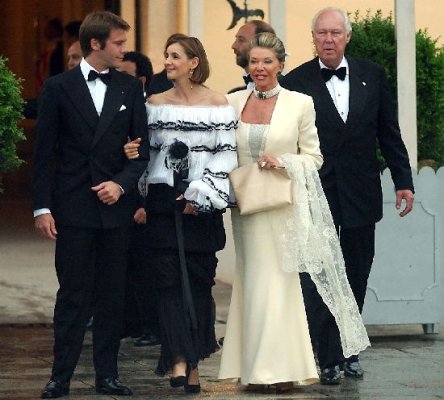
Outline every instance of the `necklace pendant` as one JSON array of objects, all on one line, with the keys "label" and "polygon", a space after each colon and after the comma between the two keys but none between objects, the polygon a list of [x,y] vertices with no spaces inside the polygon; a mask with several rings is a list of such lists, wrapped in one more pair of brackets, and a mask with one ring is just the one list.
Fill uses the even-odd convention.
[{"label": "necklace pendant", "polygon": [[255,97],[261,100],[264,100],[272,97],[277,95],[280,91],[282,88],[278,83],[274,88],[268,91],[260,91],[255,88],[254,87],[253,92]]}]

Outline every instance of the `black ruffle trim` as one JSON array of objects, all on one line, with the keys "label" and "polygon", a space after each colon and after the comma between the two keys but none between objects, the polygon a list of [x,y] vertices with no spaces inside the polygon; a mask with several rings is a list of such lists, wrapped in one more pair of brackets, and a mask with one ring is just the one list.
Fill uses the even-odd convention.
[{"label": "black ruffle trim", "polygon": [[[235,146],[228,144],[220,144],[213,148],[203,145],[198,146],[190,147],[190,151],[195,152],[208,152],[214,154],[219,153],[225,151],[232,151],[236,152],[237,150],[236,146]],[[150,150],[155,151],[160,151],[162,147],[161,145],[157,144],[153,145],[150,145]]]},{"label": "black ruffle trim", "polygon": [[148,125],[148,128],[154,130],[164,130],[189,131],[205,131],[226,130],[237,129],[237,121],[231,121],[227,123],[208,123],[201,122],[197,123],[186,121],[176,120],[178,121],[157,121]]}]

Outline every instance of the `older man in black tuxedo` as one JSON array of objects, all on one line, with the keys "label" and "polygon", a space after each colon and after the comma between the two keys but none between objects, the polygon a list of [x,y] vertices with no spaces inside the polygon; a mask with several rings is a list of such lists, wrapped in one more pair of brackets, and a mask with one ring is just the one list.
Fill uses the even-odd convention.
[{"label": "older man in black tuxedo", "polygon": [[[96,375],[96,393],[116,395],[132,395],[131,390],[119,383],[117,365],[121,329],[128,242],[128,228],[132,223],[135,197],[132,192],[148,161],[146,109],[141,85],[138,80],[113,69],[122,59],[129,25],[119,17],[109,12],[95,12],[86,17],[80,28],[80,41],[84,58],[78,67],[49,79],[45,83],[41,96],[36,131],[33,185],[33,205],[36,230],[44,236],[56,240],[55,266],[59,283],[54,314],[54,360],[51,378],[42,393],[42,398],[57,398],[69,393],[69,383],[80,355],[87,321],[92,307],[94,316],[93,337],[93,356]],[[122,149],[128,139],[142,138],[138,159],[127,160]]]},{"label": "older man in black tuxedo", "polygon": [[[400,210],[404,201],[405,205],[399,215],[403,217],[411,211],[413,204],[413,187],[411,171],[407,152],[401,136],[392,101],[386,76],[382,67],[370,61],[344,56],[346,46],[351,37],[351,26],[348,16],[341,9],[327,7],[316,14],[312,23],[312,34],[318,57],[294,69],[282,79],[281,84],[285,88],[298,91],[312,96],[316,111],[316,122],[324,163],[320,171],[320,176],[339,236],[346,266],[347,275],[358,305],[362,312],[368,279],[374,256],[375,223],[382,218],[382,194],[379,168],[376,155],[377,142],[390,170],[396,191],[396,207]],[[362,378],[363,372],[357,355],[343,361],[338,329],[333,318],[320,299],[313,284],[304,276],[303,287],[309,321],[320,366],[322,384],[339,384],[341,379],[340,366],[347,377]]]}]

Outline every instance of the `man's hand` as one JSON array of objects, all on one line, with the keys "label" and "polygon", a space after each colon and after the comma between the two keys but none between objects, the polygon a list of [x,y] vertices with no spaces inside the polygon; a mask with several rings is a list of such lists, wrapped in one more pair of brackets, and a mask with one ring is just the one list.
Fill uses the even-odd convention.
[{"label": "man's hand", "polygon": [[397,190],[396,193],[396,207],[398,210],[400,209],[402,204],[402,200],[405,200],[406,205],[404,209],[398,214],[402,217],[403,217],[409,213],[412,209],[413,208],[414,196],[413,192],[410,190]]},{"label": "man's hand", "polygon": [[36,217],[35,218],[35,228],[39,234],[50,239],[54,240],[56,239],[57,231],[55,225],[55,221],[51,213],[46,213],[48,214],[43,214]]},{"label": "man's hand", "polygon": [[138,224],[146,224],[146,212],[144,208],[142,207],[137,209],[134,215],[134,221]]},{"label": "man's hand", "polygon": [[120,186],[116,183],[112,181],[107,181],[91,188],[93,191],[97,192],[98,197],[104,204],[111,205],[115,204],[119,199],[122,193]]}]

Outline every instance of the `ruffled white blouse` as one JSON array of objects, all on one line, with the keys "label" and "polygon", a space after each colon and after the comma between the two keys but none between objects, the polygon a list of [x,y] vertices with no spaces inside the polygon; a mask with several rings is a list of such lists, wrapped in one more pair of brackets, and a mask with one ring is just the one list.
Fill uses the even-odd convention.
[{"label": "ruffled white blouse", "polygon": [[173,159],[169,151],[172,144],[178,141],[182,142],[189,148],[186,161],[189,171],[187,181],[189,185],[184,194],[185,199],[202,212],[210,212],[215,209],[223,209],[229,205],[229,184],[228,173],[237,167],[237,159],[235,133],[237,122],[234,110],[231,105],[215,106],[191,106],[164,104],[156,105],[147,103],[147,107],[150,149],[150,159],[147,170],[142,179],[147,184],[166,184],[173,187],[174,183],[174,169],[178,167],[177,160]]}]

